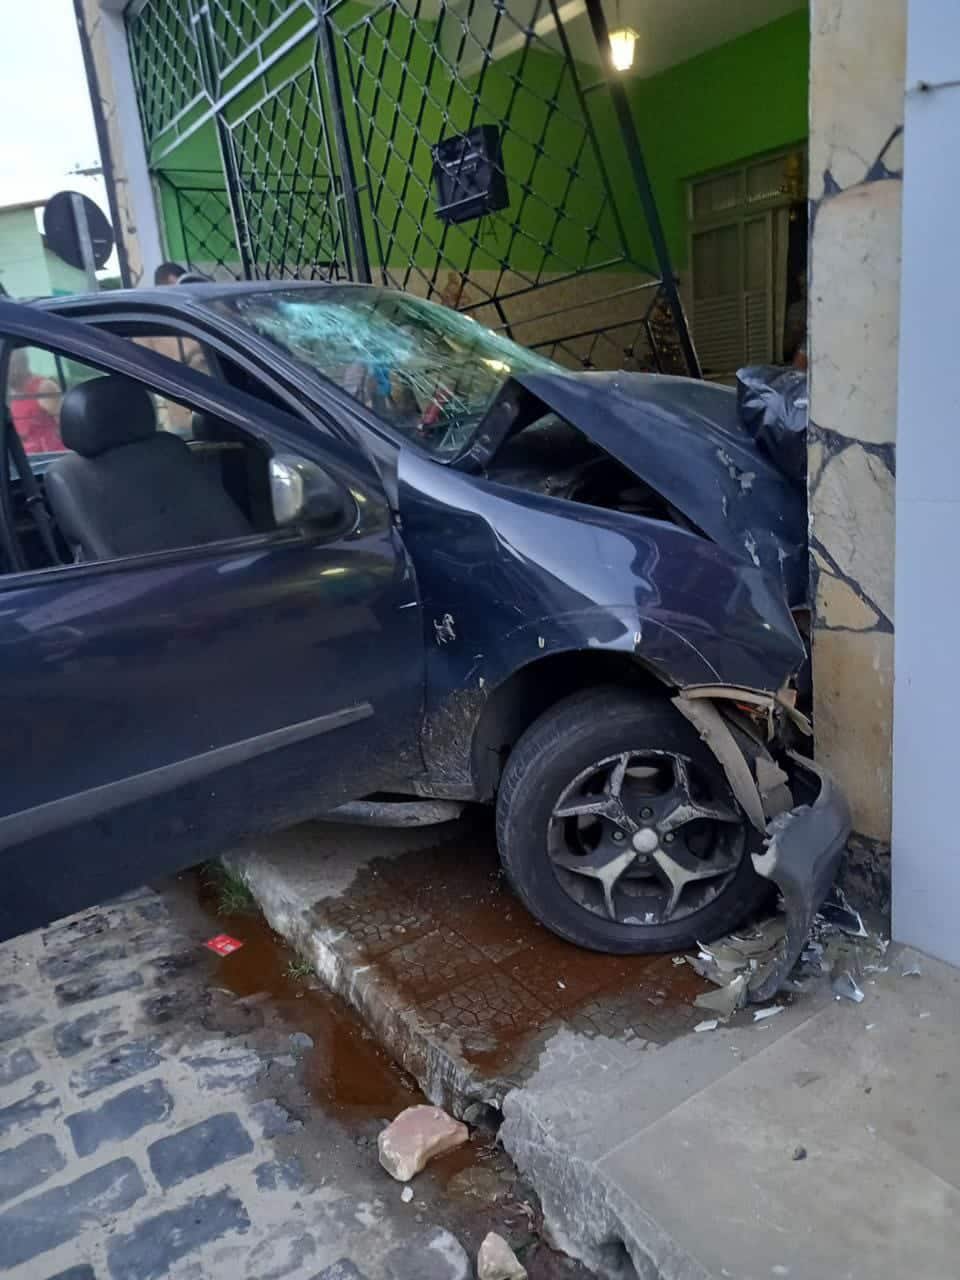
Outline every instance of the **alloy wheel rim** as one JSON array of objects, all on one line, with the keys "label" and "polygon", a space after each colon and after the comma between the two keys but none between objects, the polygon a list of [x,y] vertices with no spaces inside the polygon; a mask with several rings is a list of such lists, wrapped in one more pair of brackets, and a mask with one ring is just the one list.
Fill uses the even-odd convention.
[{"label": "alloy wheel rim", "polygon": [[554,804],[548,824],[548,850],[559,884],[578,906],[614,924],[650,926],[674,923],[702,909],[720,895],[738,870],[746,848],[745,820],[731,793],[684,754],[638,749],[610,755],[584,769],[564,789]]}]

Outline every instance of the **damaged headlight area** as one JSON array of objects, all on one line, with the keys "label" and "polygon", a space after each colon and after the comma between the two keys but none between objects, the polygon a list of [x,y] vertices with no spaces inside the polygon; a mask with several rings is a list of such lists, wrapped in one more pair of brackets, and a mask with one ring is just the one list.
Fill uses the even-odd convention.
[{"label": "damaged headlight area", "polygon": [[764,849],[751,856],[756,871],[775,885],[781,896],[786,923],[763,962],[754,964],[746,980],[744,994],[748,1000],[759,1003],[772,997],[784,984],[801,955],[819,908],[830,893],[852,825],[848,802],[827,771],[789,746],[801,718],[785,699],[779,701],[743,691],[715,689],[710,697],[695,689],[673,699],[673,704],[697,729],[701,738],[715,755],[738,802],[754,827],[764,834]]}]

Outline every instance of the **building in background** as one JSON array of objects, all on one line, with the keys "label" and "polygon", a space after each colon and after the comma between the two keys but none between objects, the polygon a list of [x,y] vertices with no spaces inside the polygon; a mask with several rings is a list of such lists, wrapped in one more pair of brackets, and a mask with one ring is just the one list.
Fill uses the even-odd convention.
[{"label": "building in background", "polygon": [[0,206],[0,284],[11,298],[22,298],[82,292],[86,286],[84,272],[69,265],[47,247],[38,222],[38,215],[44,207],[44,200]]},{"label": "building in background", "polygon": [[[503,6],[437,0],[370,5],[299,0],[215,0],[194,16],[186,0],[79,0],[112,155],[118,154],[116,186],[134,228],[141,271],[169,257],[216,276],[371,276],[434,297],[457,295],[459,306],[567,363],[611,367],[679,367],[661,283],[678,278],[707,374],[730,378],[739,364],[783,356],[785,308],[796,302],[803,272],[809,35],[805,0],[768,0],[725,6],[698,0],[649,12],[635,49],[635,66],[617,82],[639,127],[642,155],[632,152],[604,67],[605,47],[594,20],[628,22],[638,4],[604,8],[599,0],[513,0]],[[503,162],[504,190],[482,197],[483,144]],[[464,146],[471,150],[464,190],[443,195],[441,169],[457,169]]]},{"label": "building in background", "polygon": [[[904,938],[960,963],[960,937],[951,915],[960,884],[942,800],[949,796],[950,644],[953,596],[942,570],[956,560],[957,398],[947,344],[958,271],[956,238],[947,229],[957,185],[945,151],[958,129],[960,14],[951,0],[687,0],[652,7],[635,0],[381,0],[208,0],[76,0],[128,263],[137,278],[169,256],[221,277],[370,278],[437,297],[574,366],[679,370],[689,367],[680,300],[705,374],[728,379],[740,364],[784,360],[805,344],[811,368],[809,469],[816,754],[836,773],[852,800],[857,834],[848,874],[873,898],[888,898],[893,795],[895,926]],[[633,65],[615,73],[605,58],[605,25],[634,29]],[[894,753],[894,612],[902,627]],[[902,233],[905,144],[910,218]]]}]

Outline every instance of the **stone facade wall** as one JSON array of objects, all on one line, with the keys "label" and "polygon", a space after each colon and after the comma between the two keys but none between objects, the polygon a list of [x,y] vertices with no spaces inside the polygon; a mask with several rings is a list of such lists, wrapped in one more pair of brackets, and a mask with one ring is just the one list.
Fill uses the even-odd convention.
[{"label": "stone facade wall", "polygon": [[849,796],[867,865],[885,880],[883,855],[890,836],[893,655],[894,509],[902,175],[902,134],[907,0],[812,0],[810,178],[812,227],[809,298],[810,405],[809,483],[812,568],[815,596],[813,648],[815,730],[817,757],[835,773]]}]

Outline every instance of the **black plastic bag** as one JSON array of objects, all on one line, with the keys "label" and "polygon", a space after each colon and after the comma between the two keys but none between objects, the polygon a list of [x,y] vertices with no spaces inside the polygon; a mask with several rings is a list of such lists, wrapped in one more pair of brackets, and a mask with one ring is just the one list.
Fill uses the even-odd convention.
[{"label": "black plastic bag", "polygon": [[806,478],[806,430],[808,415],[808,385],[806,372],[788,367],[765,365],[741,368],[737,374],[738,405],[741,422],[760,447],[786,476],[805,487]]}]

